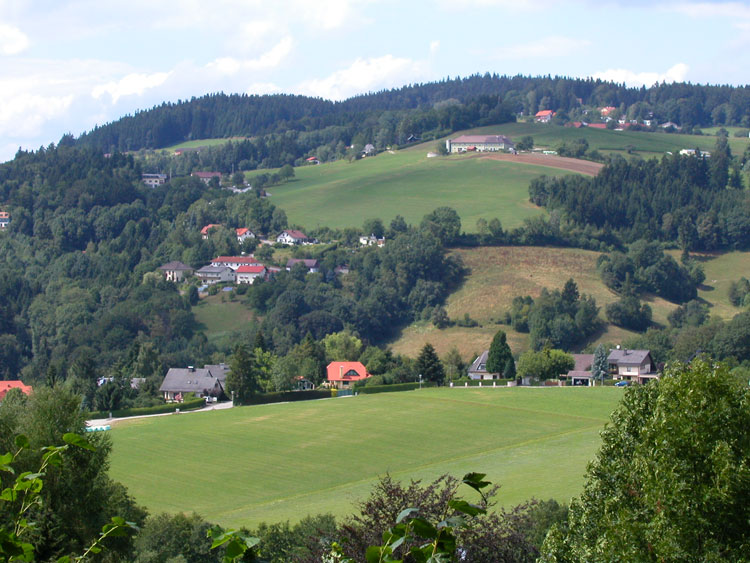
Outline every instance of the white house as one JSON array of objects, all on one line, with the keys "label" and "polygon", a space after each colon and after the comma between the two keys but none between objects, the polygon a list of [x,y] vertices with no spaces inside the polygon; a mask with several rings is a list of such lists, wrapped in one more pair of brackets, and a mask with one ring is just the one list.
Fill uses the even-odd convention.
[{"label": "white house", "polygon": [[235,276],[234,270],[226,266],[218,266],[208,265],[201,268],[195,272],[195,276],[201,279],[205,283],[209,285],[217,283],[223,283],[234,282]]},{"label": "white house", "polygon": [[309,239],[303,232],[296,230],[285,230],[277,236],[276,240],[277,242],[289,245],[303,244],[309,241]]},{"label": "white house", "polygon": [[235,282],[238,284],[253,284],[256,279],[265,277],[267,270],[265,266],[261,265],[256,265],[254,266],[240,266],[235,272]]},{"label": "white house", "polygon": [[490,380],[500,378],[502,374],[487,372],[486,365],[489,351],[485,349],[474,361],[468,369],[468,377],[473,380]]},{"label": "white house", "polygon": [[286,270],[289,271],[297,264],[302,264],[308,269],[308,273],[315,273],[319,272],[319,264],[318,260],[314,259],[295,259],[291,258],[293,259],[289,259],[286,265]]},{"label": "white house", "polygon": [[167,178],[167,174],[158,174],[142,173],[142,182],[146,185],[150,187],[154,187],[162,185],[166,182]]},{"label": "white house", "polygon": [[235,271],[242,266],[261,266],[262,264],[255,259],[252,255],[247,256],[219,256],[211,261],[211,266],[223,266],[228,267]]},{"label": "white house", "polygon": [[6,229],[8,226],[10,222],[10,213],[6,211],[0,211],[0,229]]},{"label": "white house", "polygon": [[376,245],[380,247],[384,246],[385,242],[385,238],[378,238],[373,234],[367,236],[360,236],[359,241],[361,246],[369,246]]},{"label": "white house", "polygon": [[164,265],[159,268],[164,274],[166,281],[177,282],[183,281],[187,277],[192,274],[193,268],[184,264],[184,263],[178,261],[174,261]]},{"label": "white house", "polygon": [[509,138],[503,135],[462,135],[455,139],[450,139],[446,140],[446,148],[448,153],[460,153],[469,151],[486,152],[494,152],[513,149],[515,145]]},{"label": "white house", "polygon": [[235,229],[238,242],[241,244],[248,239],[253,238],[256,236],[250,229],[246,228],[239,228]]},{"label": "white house", "polygon": [[219,180],[221,180],[221,172],[194,172],[190,175],[198,178],[207,185],[210,183],[211,179],[215,177]]},{"label": "white house", "polygon": [[621,379],[641,383],[645,383],[652,379],[658,379],[659,375],[650,354],[650,350],[639,350],[615,349],[610,351],[607,359],[610,371],[615,379]]}]

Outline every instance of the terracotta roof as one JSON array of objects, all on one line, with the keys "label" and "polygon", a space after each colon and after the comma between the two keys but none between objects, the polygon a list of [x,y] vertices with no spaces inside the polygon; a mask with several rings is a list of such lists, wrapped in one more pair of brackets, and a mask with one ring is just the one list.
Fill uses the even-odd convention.
[{"label": "terracotta roof", "polygon": [[237,228],[236,231],[236,235],[238,236],[242,236],[248,233],[252,234],[252,232],[247,228]]},{"label": "terracotta roof", "polygon": [[265,271],[266,267],[262,265],[247,265],[241,266],[236,270],[236,273],[261,273]]},{"label": "terracotta roof", "polygon": [[535,117],[553,116],[555,112],[551,110],[539,110],[535,115]]},{"label": "terracotta roof", "polygon": [[21,390],[24,394],[28,395],[33,391],[32,386],[26,385],[20,380],[10,380],[6,381],[0,381],[0,401],[5,397],[6,393],[12,389],[17,388]]},{"label": "terracotta roof", "polygon": [[208,224],[201,229],[201,234],[206,235],[204,234],[208,234],[209,231],[214,228],[220,227],[223,225],[221,224]]},{"label": "terracotta roof", "polygon": [[190,175],[203,179],[216,177],[220,178],[222,173],[218,172],[194,172]]},{"label": "terracotta roof", "polygon": [[606,129],[606,124],[600,123],[591,123],[587,125],[590,128],[602,129]]},{"label": "terracotta roof", "polygon": [[365,379],[371,376],[367,371],[364,365],[359,362],[331,362],[327,367],[327,381],[353,381]]}]

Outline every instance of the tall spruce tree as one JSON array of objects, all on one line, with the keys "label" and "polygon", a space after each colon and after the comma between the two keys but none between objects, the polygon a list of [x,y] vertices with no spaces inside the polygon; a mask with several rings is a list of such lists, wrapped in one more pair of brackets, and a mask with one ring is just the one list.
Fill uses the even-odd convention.
[{"label": "tall spruce tree", "polygon": [[595,350],[592,367],[592,373],[594,380],[603,381],[608,371],[608,367],[607,354],[602,344],[599,344]]},{"label": "tall spruce tree", "polygon": [[490,346],[486,366],[487,372],[502,374],[504,371],[509,359],[513,360],[511,351],[507,341],[505,331],[499,330],[495,335]]},{"label": "tall spruce tree", "polygon": [[416,361],[416,368],[423,380],[436,382],[439,385],[443,383],[445,378],[445,372],[442,363],[439,358],[432,345],[428,342],[422,349]]}]

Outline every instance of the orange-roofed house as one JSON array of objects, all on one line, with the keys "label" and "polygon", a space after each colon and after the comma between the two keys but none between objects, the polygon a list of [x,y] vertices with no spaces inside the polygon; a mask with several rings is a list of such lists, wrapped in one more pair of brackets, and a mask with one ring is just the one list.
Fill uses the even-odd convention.
[{"label": "orange-roofed house", "polygon": [[265,277],[267,273],[267,268],[263,265],[243,265],[235,270],[235,282],[238,284],[253,284],[256,279]]},{"label": "orange-roofed house", "polygon": [[25,395],[30,395],[32,391],[32,386],[23,384],[23,382],[19,380],[9,380],[7,381],[0,381],[0,401],[2,401],[7,393],[12,389],[17,388],[21,390]]},{"label": "orange-roofed house", "polygon": [[206,240],[209,236],[211,230],[222,226],[222,224],[209,224],[205,226],[201,229],[201,231],[202,239]]},{"label": "orange-roofed house", "polygon": [[549,123],[554,116],[555,112],[551,110],[539,110],[535,115],[535,122],[540,123]]},{"label": "orange-roofed house", "polygon": [[353,383],[371,377],[362,363],[358,362],[331,362],[327,367],[327,380],[330,386],[339,389],[349,389],[353,387]]},{"label": "orange-roofed house", "polygon": [[236,228],[235,230],[238,242],[241,243],[245,242],[248,238],[255,238],[255,234],[251,230],[247,228]]}]

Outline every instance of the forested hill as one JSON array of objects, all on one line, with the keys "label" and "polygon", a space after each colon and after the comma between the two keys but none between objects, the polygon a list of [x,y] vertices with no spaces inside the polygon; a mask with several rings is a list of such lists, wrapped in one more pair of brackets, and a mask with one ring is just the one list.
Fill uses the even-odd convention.
[{"label": "forested hill", "polygon": [[599,80],[552,77],[505,76],[485,74],[414,85],[359,96],[340,102],[290,95],[240,95],[214,94],[175,103],[167,103],[102,126],[82,135],[76,142],[108,152],[164,147],[187,140],[239,136],[261,136],[275,133],[319,131],[338,127],[337,140],[349,145],[358,137],[381,147],[390,144],[402,144],[412,135],[431,138],[460,129],[503,122],[516,113],[531,115],[544,108],[569,114],[584,106],[612,106],[634,119],[652,117],[660,123],[670,121],[686,128],[711,125],[735,125],[750,126],[750,87],[696,85],[680,83],[656,85],[650,88],[631,88]]}]

